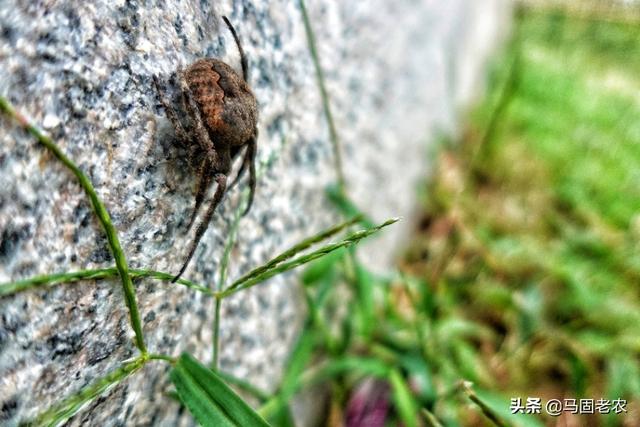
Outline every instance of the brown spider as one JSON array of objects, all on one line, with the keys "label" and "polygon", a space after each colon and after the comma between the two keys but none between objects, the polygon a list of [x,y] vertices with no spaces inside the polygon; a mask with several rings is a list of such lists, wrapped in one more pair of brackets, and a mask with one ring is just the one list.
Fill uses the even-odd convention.
[{"label": "brown spider", "polygon": [[195,199],[195,207],[187,228],[192,226],[212,180],[216,180],[217,186],[213,199],[197,229],[186,259],[178,274],[173,278],[173,282],[177,281],[186,269],[217,207],[226,193],[228,176],[231,171],[233,159],[246,147],[241,166],[235,179],[228,187],[229,191],[238,182],[248,167],[250,172],[249,177],[250,194],[248,203],[243,215],[247,214],[252,204],[256,183],[255,160],[256,155],[258,110],[256,99],[247,82],[248,76],[248,63],[236,32],[227,18],[223,16],[223,20],[231,32],[240,54],[242,73],[242,78],[230,66],[218,59],[206,58],[198,60],[184,71],[178,70],[178,82],[182,106],[187,116],[188,126],[183,126],[176,112],[165,97],[155,76],[154,81],[167,116],[174,128],[177,139],[191,151],[190,160],[193,165],[198,158],[199,164],[199,178]]}]

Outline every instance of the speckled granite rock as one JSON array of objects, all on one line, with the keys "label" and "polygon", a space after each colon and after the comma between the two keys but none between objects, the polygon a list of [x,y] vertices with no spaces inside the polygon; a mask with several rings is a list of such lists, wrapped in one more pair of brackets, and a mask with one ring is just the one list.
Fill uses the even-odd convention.
[{"label": "speckled granite rock", "polygon": [[[234,278],[300,239],[339,219],[324,196],[324,187],[334,180],[332,153],[300,12],[295,1],[112,1],[108,2],[7,0],[0,3],[0,93],[45,130],[88,175],[111,214],[131,266],[174,272],[181,266],[191,234],[185,232],[193,204],[195,178],[182,149],[175,145],[151,83],[152,74],[166,80],[172,72],[202,56],[215,56],[237,66],[237,50],[219,16],[227,14],[236,25],[250,59],[251,81],[260,105],[259,159],[271,159],[259,182],[253,210],[241,222],[229,272]],[[409,219],[362,252],[373,267],[383,268],[393,262],[393,249],[406,235],[415,201],[415,185],[426,170],[429,143],[436,131],[455,131],[456,113],[478,86],[484,61],[507,27],[508,0],[327,2],[318,0],[308,4],[339,132],[344,144],[344,162],[350,190],[359,205],[377,219],[401,215]],[[0,425],[15,425],[107,373],[136,353],[119,281],[103,279],[26,292],[0,300]],[[41,274],[113,265],[105,238],[83,192],[66,169],[5,118],[0,119],[0,283]],[[225,301],[222,314],[221,368],[269,390],[275,388],[304,316],[293,273]],[[136,288],[148,348],[155,352],[176,355],[187,349],[203,361],[211,358],[212,301],[184,288],[144,279]],[[71,425],[188,425],[193,422],[163,392],[167,390],[167,364],[152,363],[71,419]],[[185,276],[201,283],[213,283],[238,196],[235,190],[218,211]]]}]

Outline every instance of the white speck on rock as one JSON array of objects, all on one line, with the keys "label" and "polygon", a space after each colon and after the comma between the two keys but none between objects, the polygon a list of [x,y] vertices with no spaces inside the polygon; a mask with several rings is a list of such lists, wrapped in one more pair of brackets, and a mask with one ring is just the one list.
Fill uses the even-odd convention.
[{"label": "white speck on rock", "polygon": [[61,121],[56,115],[49,113],[44,117],[42,124],[43,128],[48,129],[54,128],[60,125]]},{"label": "white speck on rock", "polygon": [[143,39],[144,40],[140,40],[136,46],[136,51],[145,53],[152,52],[154,48],[154,47],[149,40]]}]

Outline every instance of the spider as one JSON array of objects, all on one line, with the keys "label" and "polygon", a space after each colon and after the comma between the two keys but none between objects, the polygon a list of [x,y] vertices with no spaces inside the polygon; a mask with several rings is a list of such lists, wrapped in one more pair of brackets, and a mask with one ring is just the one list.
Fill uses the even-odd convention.
[{"label": "spider", "polygon": [[[236,31],[227,18],[223,16],[223,20],[232,34],[240,54],[242,77],[227,64],[216,58],[206,58],[197,60],[184,71],[178,70],[178,86],[180,94],[181,106],[187,117],[188,126],[184,126],[173,107],[164,95],[156,76],[153,79],[162,105],[180,143],[190,149],[190,163],[198,168],[198,181],[195,199],[195,206],[187,228],[191,229],[212,180],[216,182],[217,186],[213,199],[203,218],[196,228],[195,236],[189,247],[188,255],[178,274],[173,278],[173,282],[177,281],[186,269],[216,209],[226,193],[241,179],[247,168],[249,169],[249,181],[250,195],[243,216],[249,212],[253,201],[256,184],[255,160],[258,133],[257,129],[258,113],[256,98],[248,84],[248,63]],[[234,181],[227,187],[227,180],[232,168],[233,161],[241,152],[245,149],[243,160]]]}]

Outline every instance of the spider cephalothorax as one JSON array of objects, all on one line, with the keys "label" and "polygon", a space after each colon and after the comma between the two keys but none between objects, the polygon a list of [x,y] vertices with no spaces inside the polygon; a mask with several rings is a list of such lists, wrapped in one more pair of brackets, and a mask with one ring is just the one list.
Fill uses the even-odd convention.
[{"label": "spider cephalothorax", "polygon": [[[252,203],[256,184],[255,161],[256,153],[258,112],[256,99],[247,82],[248,76],[248,64],[237,34],[227,18],[223,18],[233,36],[240,54],[242,70],[242,76],[220,59],[208,58],[198,60],[183,71],[178,71],[178,82],[182,107],[187,117],[185,127],[174,109],[161,92],[156,77],[154,79],[162,104],[180,142],[190,149],[192,164],[198,168],[198,181],[194,210],[189,223],[188,228],[193,224],[212,180],[216,181],[217,187],[212,201],[206,212],[204,217],[198,225],[186,259],[180,271],[174,278],[174,282],[182,275],[194,253],[202,236],[206,230],[216,208],[224,197],[226,190],[232,188],[249,167],[249,178],[250,196],[244,215],[248,212]],[[233,159],[241,152],[245,148],[244,158],[235,180],[227,187],[227,179],[231,169]]]}]

